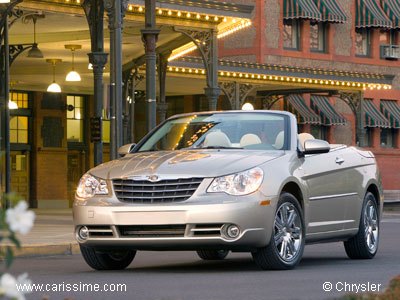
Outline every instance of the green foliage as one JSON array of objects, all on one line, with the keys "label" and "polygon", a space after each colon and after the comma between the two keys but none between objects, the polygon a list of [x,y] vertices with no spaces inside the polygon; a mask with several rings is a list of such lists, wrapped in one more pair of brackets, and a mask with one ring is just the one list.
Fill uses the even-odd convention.
[{"label": "green foliage", "polygon": [[349,294],[342,297],[337,300],[399,300],[400,298],[400,275],[397,276],[391,279],[389,285],[383,293],[374,293],[354,294]]},{"label": "green foliage", "polygon": [[[5,242],[9,242],[18,249],[22,248],[21,247],[20,243],[14,232],[11,231],[7,222],[6,221],[6,208],[2,207],[0,210],[0,242],[4,243]],[[5,246],[0,246],[0,257],[1,261],[5,262],[6,268],[9,268],[12,264],[14,260],[13,247],[9,245]],[[17,203],[19,199],[18,195],[13,192],[12,193],[4,194],[2,198],[3,203],[8,202],[12,206]]]}]

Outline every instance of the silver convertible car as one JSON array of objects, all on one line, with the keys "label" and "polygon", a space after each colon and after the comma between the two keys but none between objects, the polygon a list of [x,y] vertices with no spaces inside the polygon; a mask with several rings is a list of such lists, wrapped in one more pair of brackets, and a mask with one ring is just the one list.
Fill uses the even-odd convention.
[{"label": "silver convertible car", "polygon": [[291,113],[280,111],[228,111],[193,113],[173,116],[161,124],[135,145],[126,145],[120,148],[121,158],[95,167],[82,177],[77,188],[73,211],[76,238],[87,265],[98,270],[126,268],[133,260],[137,250],[195,250],[203,260],[223,260],[229,252],[251,252],[255,262],[261,269],[291,269],[299,263],[306,243],[333,241],[343,241],[347,255],[353,259],[371,259],[378,250],[379,224],[383,203],[380,176],[373,153],[344,145],[331,145],[306,133],[298,134],[296,117]]}]

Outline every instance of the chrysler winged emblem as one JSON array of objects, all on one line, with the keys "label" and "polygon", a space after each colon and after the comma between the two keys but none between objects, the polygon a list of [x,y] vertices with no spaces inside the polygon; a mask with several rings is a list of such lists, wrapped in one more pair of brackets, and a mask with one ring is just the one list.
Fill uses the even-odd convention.
[{"label": "chrysler winged emblem", "polygon": [[148,180],[152,182],[155,182],[159,180],[159,176],[157,175],[150,175],[149,177],[148,175]]}]

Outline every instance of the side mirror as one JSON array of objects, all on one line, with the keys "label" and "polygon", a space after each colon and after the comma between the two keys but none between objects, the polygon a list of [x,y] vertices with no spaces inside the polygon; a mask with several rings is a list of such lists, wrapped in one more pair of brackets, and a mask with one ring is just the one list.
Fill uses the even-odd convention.
[{"label": "side mirror", "polygon": [[135,143],[131,143],[133,144],[128,144],[121,146],[118,150],[118,155],[121,156],[125,156],[125,155],[130,153],[136,145]]},{"label": "side mirror", "polygon": [[327,142],[322,140],[316,139],[309,139],[311,140],[306,140],[304,144],[304,149],[303,153],[304,155],[315,154],[328,153],[330,150],[330,144]]}]

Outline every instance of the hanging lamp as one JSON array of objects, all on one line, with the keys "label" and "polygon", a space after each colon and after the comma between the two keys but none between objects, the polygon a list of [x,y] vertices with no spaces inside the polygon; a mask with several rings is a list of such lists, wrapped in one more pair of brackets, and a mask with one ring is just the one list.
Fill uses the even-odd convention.
[{"label": "hanging lamp", "polygon": [[34,58],[43,58],[43,54],[39,48],[38,49],[38,45],[36,42],[36,28],[37,16],[33,14],[32,19],[34,27],[34,42],[31,49],[28,52],[27,57]]},{"label": "hanging lamp", "polygon": [[75,70],[74,59],[75,55],[75,51],[82,48],[81,45],[65,45],[66,50],[67,49],[70,49],[72,53],[72,69],[67,75],[65,80],[70,82],[74,82],[81,81],[81,78],[79,74]]},{"label": "hanging lamp", "polygon": [[47,92],[60,93],[61,93],[61,87],[56,83],[55,78],[55,70],[56,64],[62,62],[62,60],[60,59],[46,59],[46,62],[51,63],[53,68],[53,82],[48,86],[47,91]]}]

